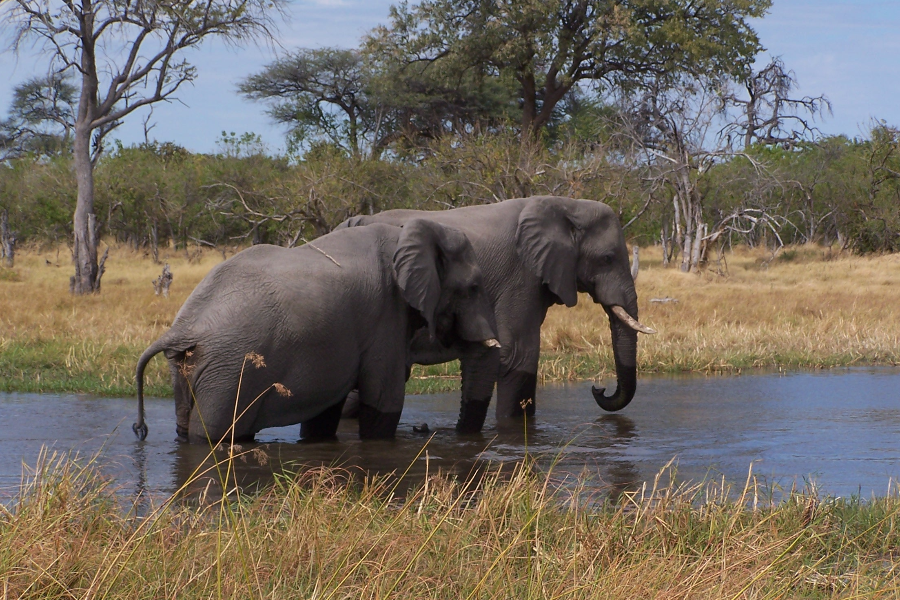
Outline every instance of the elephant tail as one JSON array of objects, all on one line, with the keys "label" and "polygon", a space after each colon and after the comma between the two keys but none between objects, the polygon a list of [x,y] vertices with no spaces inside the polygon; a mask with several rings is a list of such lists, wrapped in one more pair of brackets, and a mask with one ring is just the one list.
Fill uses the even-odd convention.
[{"label": "elephant tail", "polygon": [[157,354],[166,350],[186,350],[193,346],[193,342],[188,342],[172,330],[170,330],[147,348],[138,360],[136,371],[136,385],[138,404],[138,418],[131,428],[140,441],[144,441],[148,433],[148,428],[145,421],[145,415],[143,389],[144,372],[147,364]]}]

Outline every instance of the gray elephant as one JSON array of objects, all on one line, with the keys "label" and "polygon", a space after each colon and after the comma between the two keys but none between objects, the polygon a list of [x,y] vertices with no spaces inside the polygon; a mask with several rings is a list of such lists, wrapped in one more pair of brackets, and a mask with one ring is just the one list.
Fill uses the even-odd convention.
[{"label": "gray elephant", "polygon": [[360,438],[393,438],[403,405],[410,339],[418,329],[451,345],[477,347],[473,354],[496,352],[496,329],[494,315],[471,244],[461,232],[428,220],[411,219],[402,228],[386,225],[334,232],[294,249],[263,245],[251,247],[215,267],[195,289],[176,316],[171,328],[142,354],[137,365],[138,420],[133,427],[140,440],[147,436],[143,407],[143,372],[151,356],[164,351],[172,371],[178,439],[192,441],[250,438],[262,428],[301,423],[301,438],[334,436],[345,397],[351,389],[358,388],[361,402],[359,429]]},{"label": "gray elephant", "polygon": [[654,333],[638,322],[637,298],[621,224],[612,209],[601,202],[550,196],[541,196],[441,211],[392,210],[373,215],[352,217],[338,227],[353,227],[375,223],[402,224],[413,218],[423,218],[461,230],[471,242],[484,275],[486,289],[495,308],[500,346],[498,371],[491,355],[485,360],[435,345],[425,337],[415,337],[411,359],[418,364],[432,364],[460,358],[462,377],[462,401],[457,431],[474,433],[483,427],[495,380],[497,384],[496,414],[499,419],[534,413],[541,326],[550,305],[561,303],[571,307],[577,303],[577,292],[585,292],[604,307],[610,321],[618,387],[609,397],[603,389],[593,388],[594,399],[603,410],[617,411],[629,404],[635,394],[637,332]]}]

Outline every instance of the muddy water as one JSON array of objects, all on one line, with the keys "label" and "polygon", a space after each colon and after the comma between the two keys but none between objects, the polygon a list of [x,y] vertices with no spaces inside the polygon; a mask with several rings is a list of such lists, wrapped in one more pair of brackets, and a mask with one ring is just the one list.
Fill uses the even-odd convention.
[{"label": "muddy water", "polygon": [[[412,483],[437,470],[465,475],[489,465],[512,465],[528,452],[538,458],[538,466],[570,480],[586,475],[598,494],[639,488],[673,458],[681,481],[723,476],[733,482],[743,482],[752,463],[754,473],[770,485],[788,487],[814,481],[822,492],[833,495],[885,495],[891,479],[900,479],[900,369],[883,368],[788,374],[759,374],[730,377],[642,377],[633,403],[619,414],[603,414],[591,398],[589,384],[547,386],[538,391],[537,416],[526,429],[520,425],[497,424],[491,416],[482,435],[459,436],[453,430],[459,402],[456,393],[408,397],[396,441],[360,442],[353,422],[342,423],[337,442],[297,443],[298,427],[271,429],[258,433],[257,443],[243,448],[261,447],[269,461],[264,465],[254,458],[236,462],[239,484],[250,488],[273,481],[273,473],[308,465],[341,465],[353,472],[408,472],[406,481]],[[137,443],[131,430],[135,401],[74,395],[0,394],[0,499],[15,495],[25,466],[34,466],[43,446],[58,452],[75,451],[86,457],[99,453],[104,471],[114,478],[122,493],[168,495],[184,483],[208,455],[208,448],[174,443],[174,409],[171,399],[149,399],[147,407],[150,435],[145,443]],[[413,432],[413,426],[427,422],[431,431],[427,436]]]}]

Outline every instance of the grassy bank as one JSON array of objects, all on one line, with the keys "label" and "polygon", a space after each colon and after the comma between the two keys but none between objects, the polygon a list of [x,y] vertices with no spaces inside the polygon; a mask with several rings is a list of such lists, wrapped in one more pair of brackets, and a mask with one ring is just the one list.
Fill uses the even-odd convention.
[{"label": "grassy bank", "polygon": [[[832,257],[827,250],[812,246],[788,249],[774,259],[766,251],[741,249],[727,256],[727,275],[716,274],[714,267],[699,275],[680,273],[676,268],[662,269],[658,249],[645,249],[641,255],[641,272],[637,282],[642,322],[659,330],[656,336],[641,336],[638,359],[640,372],[726,372],[757,368],[820,368],[837,366],[900,363],[900,255]],[[162,269],[144,255],[122,248],[112,249],[101,295],[79,298],[68,295],[68,278],[72,271],[66,251],[24,251],[18,255],[15,270],[0,270],[0,389],[8,391],[83,392],[128,396],[133,394],[133,372],[138,354],[170,325],[180,305],[205,274],[223,258],[219,252],[162,252],[161,258],[170,264],[175,277],[169,299],[154,295],[151,282]],[[542,330],[542,382],[611,377],[613,370],[608,323],[601,309],[583,296],[576,308],[552,307]],[[458,384],[456,364],[415,369],[408,389],[410,393],[454,389]],[[171,393],[165,361],[157,356],[147,369],[148,394],[164,396]],[[677,302],[652,302],[660,298],[675,298]]]},{"label": "grassy bank", "polygon": [[508,478],[487,477],[476,489],[435,476],[403,497],[392,495],[387,484],[373,481],[349,487],[339,470],[319,469],[285,480],[257,496],[232,495],[230,502],[159,502],[138,518],[93,469],[68,459],[44,460],[16,501],[0,506],[0,583],[5,597],[34,598],[514,598],[889,598],[900,592],[895,560],[900,544],[900,529],[896,528],[900,499],[893,495],[863,503],[853,499],[822,499],[812,493],[791,495],[780,503],[770,503],[752,479],[732,489],[714,482],[688,487],[672,483],[664,473],[657,484],[614,504],[583,498],[578,504],[566,500],[584,490],[558,490],[551,479],[520,469]]}]

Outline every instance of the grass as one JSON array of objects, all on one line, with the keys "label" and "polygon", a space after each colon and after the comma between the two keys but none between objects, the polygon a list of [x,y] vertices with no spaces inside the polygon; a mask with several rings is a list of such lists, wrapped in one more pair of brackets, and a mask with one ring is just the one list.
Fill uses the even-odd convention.
[{"label": "grass", "polygon": [[[751,474],[737,487],[720,480],[682,484],[670,465],[641,490],[612,498],[586,473],[575,482],[538,472],[528,454],[511,473],[496,469],[465,480],[432,474],[411,490],[399,490],[396,477],[370,475],[360,478],[333,466],[279,474],[274,485],[251,495],[236,487],[236,460],[269,461],[263,450],[223,444],[210,451],[208,460],[170,497],[123,495],[103,473],[100,461],[44,452],[33,469],[27,469],[15,496],[0,504],[0,586],[4,598],[393,598],[723,598],[894,598],[900,593],[896,562],[900,547],[900,496],[895,492],[873,499],[820,497],[813,488],[802,492],[763,488]],[[141,298],[145,310],[160,320],[127,328],[123,314],[140,314],[138,303],[127,298],[140,292],[141,276],[117,285],[133,291],[117,296],[116,288],[89,299],[33,300],[32,306],[45,310],[17,320],[18,332],[39,332],[51,321],[72,339],[51,333],[31,346],[30,363],[57,368],[49,352],[62,353],[72,374],[87,372],[112,386],[127,375],[100,367],[106,356],[127,362],[128,343],[113,347],[97,336],[76,342],[78,333],[115,332],[139,347],[142,330],[164,329],[169,299]],[[227,494],[183,497],[211,474]],[[429,382],[452,376],[452,367],[432,368]]]},{"label": "grass", "polygon": [[[765,250],[741,248],[727,256],[727,275],[716,275],[714,265],[698,275],[661,268],[659,251],[652,247],[641,252],[642,269],[637,282],[641,321],[659,331],[656,336],[641,336],[638,356],[640,373],[688,371],[733,372],[761,368],[790,369],[861,365],[896,365],[900,361],[900,255],[834,257],[824,248],[806,246],[788,249],[774,260]],[[0,391],[87,392],[118,396],[132,396],[135,362],[145,347],[167,329],[185,298],[223,255],[213,251],[161,251],[161,259],[170,264],[175,277],[169,299],[154,295],[151,282],[162,269],[145,255],[123,248],[112,248],[100,295],[76,298],[67,293],[71,269],[65,250],[21,250],[14,268],[0,274]],[[539,375],[542,382],[607,378],[614,373],[608,322],[602,310],[584,295],[576,308],[551,307],[542,330],[542,358]],[[407,390],[411,393],[435,392],[458,388],[458,363],[415,368]],[[146,371],[147,394],[161,396],[172,394],[164,358],[157,356]],[[668,297],[679,302],[655,303],[650,299]]]},{"label": "grass", "polygon": [[[714,265],[700,274],[684,274],[675,268],[662,269],[658,249],[643,250],[638,285],[640,321],[658,330],[658,335],[640,336],[638,356],[639,372],[739,372],[749,369],[791,369],[865,365],[895,365],[900,363],[900,262],[900,255],[832,257],[828,250],[814,245],[787,249],[782,260],[761,249],[740,248],[727,256],[727,275],[716,274]],[[608,326],[599,307],[587,301],[571,309],[551,307],[542,330],[541,380],[588,379],[610,370],[612,362]],[[678,302],[651,302],[672,297]]]},{"label": "grass", "polygon": [[[160,499],[148,506],[145,497],[130,510],[94,462],[45,453],[12,502],[0,506],[0,584],[4,597],[39,598],[524,598],[892,598],[900,592],[896,561],[900,540],[897,522],[900,500],[895,494],[862,503],[858,498],[821,498],[812,491],[791,494],[773,503],[752,477],[735,488],[714,480],[686,486],[672,479],[672,471],[663,471],[653,484],[614,503],[584,495],[587,490],[558,488],[551,475],[536,474],[523,463],[510,476],[486,476],[478,485],[434,475],[403,496],[394,492],[388,479],[349,480],[338,468],[319,468],[280,478],[272,488],[250,496],[235,490],[226,501]],[[223,478],[230,470],[229,461],[246,457],[236,454],[217,464]]]}]

